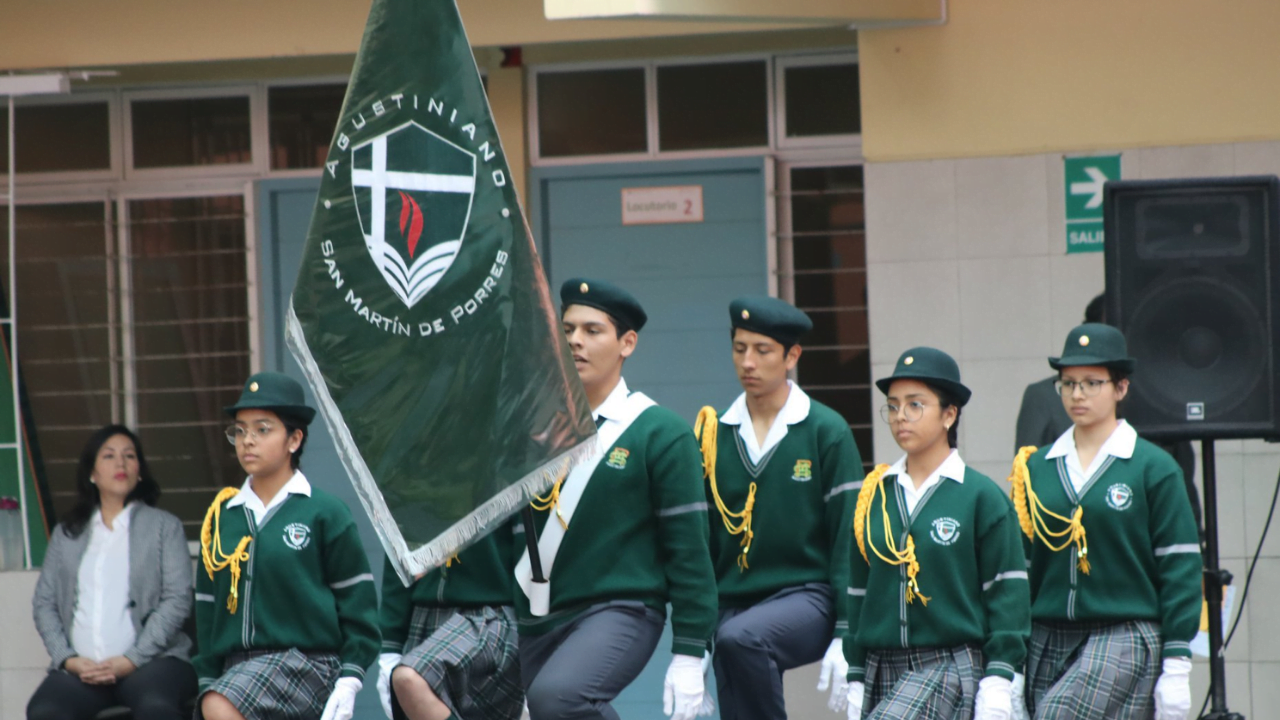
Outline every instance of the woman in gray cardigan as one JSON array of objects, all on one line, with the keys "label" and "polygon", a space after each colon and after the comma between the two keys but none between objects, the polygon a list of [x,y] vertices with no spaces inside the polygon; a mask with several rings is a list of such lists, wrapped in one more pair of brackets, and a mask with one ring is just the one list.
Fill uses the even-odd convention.
[{"label": "woman in gray cardigan", "polygon": [[130,706],[135,718],[146,720],[179,720],[196,691],[196,675],[188,660],[191,642],[182,629],[192,604],[192,566],[182,525],[177,516],[153,507],[161,491],[148,469],[139,439],[124,426],[110,425],[95,432],[86,443],[77,471],[78,503],[53,532],[33,600],[35,624],[52,659],[49,673],[27,705],[27,720],[89,720],[108,706]]}]

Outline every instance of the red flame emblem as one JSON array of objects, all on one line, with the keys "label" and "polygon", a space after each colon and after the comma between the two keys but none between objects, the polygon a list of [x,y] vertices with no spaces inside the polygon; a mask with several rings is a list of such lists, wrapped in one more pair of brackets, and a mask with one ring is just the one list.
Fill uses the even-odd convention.
[{"label": "red flame emblem", "polygon": [[[417,202],[403,191],[399,191],[401,202],[401,208],[399,224],[401,234],[406,240],[409,257],[413,259],[418,241],[422,233],[424,221],[422,212]],[[406,226],[408,226],[408,232],[406,235]]]}]

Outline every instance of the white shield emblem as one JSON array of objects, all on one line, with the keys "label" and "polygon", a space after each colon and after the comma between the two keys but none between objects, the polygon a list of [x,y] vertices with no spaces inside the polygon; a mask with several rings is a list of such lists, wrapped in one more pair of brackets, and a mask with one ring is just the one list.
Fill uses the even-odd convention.
[{"label": "white shield emblem", "polygon": [[1116,510],[1125,510],[1130,506],[1133,497],[1133,493],[1130,487],[1125,484],[1121,483],[1110,486],[1107,491],[1107,502],[1109,506]]},{"label": "white shield emblem", "polygon": [[958,539],[960,530],[960,524],[956,519],[946,517],[936,519],[932,523],[931,537],[937,543],[943,545],[949,545],[954,543]]},{"label": "white shield emblem", "polygon": [[409,122],[352,147],[352,188],[359,220],[369,254],[393,292],[410,308],[440,281],[457,256],[468,224],[475,187],[476,155],[414,122]]},{"label": "white shield emblem", "polygon": [[310,536],[310,531],[309,527],[301,523],[291,523],[284,528],[284,539],[287,545],[296,550],[302,550],[309,544]]}]

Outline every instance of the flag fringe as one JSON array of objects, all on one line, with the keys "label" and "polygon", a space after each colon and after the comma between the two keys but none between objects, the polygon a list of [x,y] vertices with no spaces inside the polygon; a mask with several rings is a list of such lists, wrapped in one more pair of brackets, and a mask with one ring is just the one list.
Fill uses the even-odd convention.
[{"label": "flag fringe", "polygon": [[572,468],[596,450],[597,435],[593,435],[530,473],[481,505],[430,542],[409,553],[404,560],[412,576],[441,565],[457,550],[484,536],[539,494],[544,493]]},{"label": "flag fringe", "polygon": [[302,370],[317,399],[319,414],[323,417],[340,459],[384,549],[402,582],[406,587],[412,584],[416,576],[442,565],[453,554],[481,537],[536,495],[546,492],[560,476],[594,451],[597,441],[593,435],[528,474],[517,482],[464,517],[431,542],[412,550],[408,546],[379,488],[329,391],[328,386],[309,348],[302,326],[296,315],[291,296],[286,317],[285,342]]}]

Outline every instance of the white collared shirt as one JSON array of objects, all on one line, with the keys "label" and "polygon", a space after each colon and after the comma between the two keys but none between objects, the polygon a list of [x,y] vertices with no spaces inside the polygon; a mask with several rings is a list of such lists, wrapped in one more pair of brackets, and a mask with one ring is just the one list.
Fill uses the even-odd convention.
[{"label": "white collared shirt", "polygon": [[270,511],[284,502],[290,494],[298,494],[311,497],[311,487],[309,482],[300,471],[295,471],[293,475],[278,492],[274,495],[269,503],[264,504],[257,494],[253,491],[251,478],[247,478],[237,495],[227,502],[228,508],[244,505],[253,513],[255,524],[261,526],[265,518]]},{"label": "white collared shirt", "polygon": [[129,577],[130,565],[129,529],[133,505],[129,504],[114,519],[112,529],[105,526],[100,509],[94,513],[88,524],[89,539],[78,569],[76,603],[70,635],[72,647],[78,655],[97,662],[122,655],[135,644],[136,633],[130,613]]},{"label": "white collared shirt", "polygon": [[764,456],[784,439],[788,432],[788,426],[804,421],[809,414],[811,403],[809,396],[800,388],[788,379],[789,392],[787,400],[776,416],[762,445],[758,442],[744,393],[739,396],[719,420],[727,425],[739,425],[739,434],[753,464],[758,464]]},{"label": "white collared shirt", "polygon": [[626,401],[630,393],[624,378],[620,377],[618,383],[600,406],[592,411],[593,420],[598,420],[602,415],[607,421],[616,421],[622,416]]},{"label": "white collared shirt", "polygon": [[913,513],[921,500],[931,488],[938,485],[944,477],[963,485],[966,465],[955,448],[950,453],[938,468],[933,471],[917,489],[913,480],[907,472],[907,458],[904,454],[887,472],[888,475],[896,475],[898,484],[902,487],[908,515]]},{"label": "white collared shirt", "polygon": [[1124,459],[1132,458],[1138,436],[1134,428],[1122,419],[1094,457],[1087,469],[1083,469],[1074,437],[1074,426],[1068,428],[1057,440],[1046,455],[1046,459],[1065,457],[1069,480],[1078,496],[1091,477],[1099,470],[1109,457]]}]

